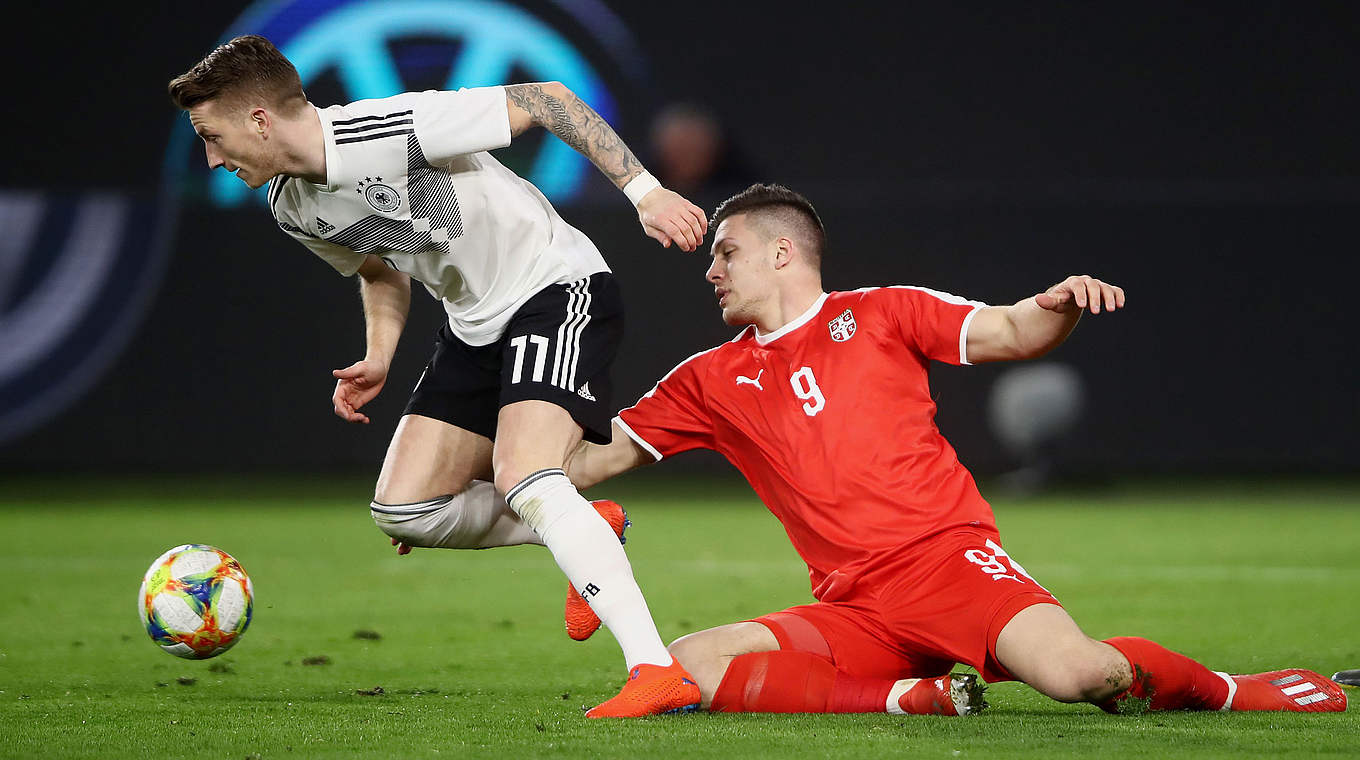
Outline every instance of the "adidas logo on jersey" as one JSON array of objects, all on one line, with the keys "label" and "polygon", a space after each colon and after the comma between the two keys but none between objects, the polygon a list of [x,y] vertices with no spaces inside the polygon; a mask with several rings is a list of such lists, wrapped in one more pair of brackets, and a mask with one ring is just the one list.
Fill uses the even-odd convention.
[{"label": "adidas logo on jersey", "polygon": [[597,400],[591,393],[588,386],[588,383],[581,386],[577,391],[577,395],[589,401],[594,402]]},{"label": "adidas logo on jersey", "polygon": [[335,230],[335,226],[325,221],[325,220],[317,216],[316,221],[316,225],[319,232],[323,235],[327,235]]}]

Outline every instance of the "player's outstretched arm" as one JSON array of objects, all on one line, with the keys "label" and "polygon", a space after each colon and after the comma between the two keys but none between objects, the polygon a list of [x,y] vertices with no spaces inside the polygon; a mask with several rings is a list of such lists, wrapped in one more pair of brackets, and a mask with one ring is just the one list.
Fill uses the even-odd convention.
[{"label": "player's outstretched arm", "polygon": [[1120,309],[1125,306],[1125,294],[1121,288],[1086,275],[1074,275],[1032,297],[1007,307],[987,307],[979,311],[970,324],[967,339],[968,360],[973,363],[1037,358],[1061,344],[1074,328],[1083,311],[1088,310],[1093,314]]},{"label": "player's outstretched arm", "polygon": [[332,371],[337,383],[332,398],[335,413],[346,421],[367,424],[371,419],[358,411],[382,390],[408,313],[410,292],[409,276],[390,268],[377,256],[369,255],[358,271],[366,326],[366,357],[345,368]]},{"label": "player's outstretched arm", "polygon": [[580,491],[622,473],[655,462],[654,458],[623,431],[618,425],[613,424],[611,443],[602,445],[582,441],[568,459],[565,468],[570,480]]},{"label": "player's outstretched arm", "polygon": [[542,126],[591,160],[603,174],[628,195],[636,207],[645,233],[667,248],[673,243],[685,251],[694,251],[700,246],[707,229],[707,219],[703,211],[678,194],[663,187],[647,172],[621,138],[592,108],[558,81],[505,86],[512,137],[517,136],[533,126]]}]

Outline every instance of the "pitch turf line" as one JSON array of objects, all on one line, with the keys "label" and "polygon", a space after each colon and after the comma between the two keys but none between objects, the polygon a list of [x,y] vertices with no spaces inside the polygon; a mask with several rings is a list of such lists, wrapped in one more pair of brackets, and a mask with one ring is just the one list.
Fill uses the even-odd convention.
[{"label": "pitch turf line", "polygon": [[[576,645],[560,632],[561,577],[541,548],[392,555],[358,503],[368,485],[299,482],[48,483],[7,491],[0,517],[0,757],[714,757],[1351,757],[1360,742],[1358,714],[1300,716],[1173,714],[1113,719],[1088,706],[1059,706],[1016,684],[995,685],[988,696],[995,709],[973,720],[907,719],[882,716],[693,716],[606,723],[586,722],[579,709],[611,695],[622,676],[615,646],[605,637]],[[994,500],[1008,549],[1056,592],[1092,635],[1147,634],[1218,667],[1247,670],[1295,664],[1330,672],[1360,664],[1354,582],[1360,563],[1351,543],[1360,532],[1360,489],[1329,484],[1317,489],[1155,487],[1068,495],[1017,503]],[[777,524],[742,487],[715,493],[702,486],[629,481],[614,491],[636,520],[627,549],[665,638],[807,601],[807,578]],[[193,539],[218,544],[240,558],[256,582],[257,617],[240,645],[218,661],[184,662],[158,652],[139,629],[132,601],[145,564],[169,546]],[[358,630],[378,632],[381,639],[352,637]],[[302,665],[321,654],[330,664]]]}]

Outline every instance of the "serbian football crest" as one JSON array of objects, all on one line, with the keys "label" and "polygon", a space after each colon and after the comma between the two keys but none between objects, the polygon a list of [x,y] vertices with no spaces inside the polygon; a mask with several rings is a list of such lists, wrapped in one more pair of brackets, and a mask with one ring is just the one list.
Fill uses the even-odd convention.
[{"label": "serbian football crest", "polygon": [[850,309],[846,309],[843,313],[834,319],[828,322],[828,326],[832,339],[837,342],[845,342],[854,336],[857,328],[853,313]]}]

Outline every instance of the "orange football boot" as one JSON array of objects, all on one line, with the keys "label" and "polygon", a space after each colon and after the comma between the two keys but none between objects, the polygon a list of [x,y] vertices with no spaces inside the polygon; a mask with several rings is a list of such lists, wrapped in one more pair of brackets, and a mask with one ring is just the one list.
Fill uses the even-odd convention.
[{"label": "orange football boot", "polygon": [[[601,625],[601,621],[585,599],[569,582],[564,609],[565,628],[570,638],[579,641],[586,641]],[[610,526],[619,538],[621,544],[626,543],[624,532],[631,524],[624,509],[612,500],[595,500],[590,503]]]},{"label": "orange football boot", "polygon": [[675,713],[691,712],[698,709],[701,699],[700,691],[696,682],[676,660],[669,666],[646,664],[637,665],[629,673],[629,678],[618,695],[589,710],[586,714],[586,718],[623,718]]}]

